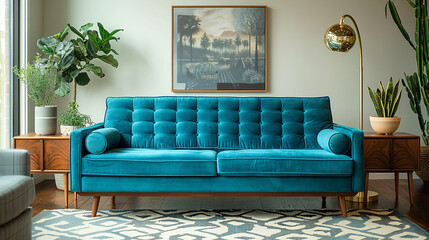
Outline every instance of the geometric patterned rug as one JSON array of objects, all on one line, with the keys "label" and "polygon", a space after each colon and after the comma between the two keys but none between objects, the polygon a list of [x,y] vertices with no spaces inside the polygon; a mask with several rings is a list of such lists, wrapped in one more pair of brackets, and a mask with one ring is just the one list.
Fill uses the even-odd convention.
[{"label": "geometric patterned rug", "polygon": [[341,239],[428,239],[429,233],[424,230],[394,210],[349,210],[347,218],[342,217],[341,212],[332,210],[315,210],[311,211],[289,210],[99,210],[96,217],[92,219],[90,210],[60,209],[62,210],[45,210],[33,218],[33,239],[49,240],[54,239],[176,239],[184,240],[205,239]]}]

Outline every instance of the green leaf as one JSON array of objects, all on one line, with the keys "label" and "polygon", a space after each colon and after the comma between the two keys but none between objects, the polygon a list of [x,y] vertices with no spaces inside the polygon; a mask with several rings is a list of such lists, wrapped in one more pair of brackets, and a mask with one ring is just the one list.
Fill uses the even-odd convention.
[{"label": "green leaf", "polygon": [[69,83],[73,81],[73,79],[70,75],[66,75],[61,77],[61,81],[63,81]]},{"label": "green leaf", "polygon": [[97,48],[97,52],[99,48],[100,50],[100,46],[101,40],[98,36],[98,33],[95,31],[88,31],[88,35],[89,39],[92,43],[94,43]]},{"label": "green leaf", "polygon": [[428,112],[429,112],[429,99],[426,92],[424,87],[422,85],[421,89],[423,97],[424,103],[426,107]]},{"label": "green leaf", "polygon": [[58,96],[63,97],[67,95],[70,91],[70,90],[69,86],[67,82],[61,80],[61,81],[56,84],[56,88],[55,92]]},{"label": "green leaf", "polygon": [[387,18],[387,8],[389,4],[389,2],[387,2],[385,6],[385,18]]},{"label": "green leaf", "polygon": [[99,57],[99,59],[107,63],[116,68],[117,68],[119,64],[117,60],[115,59],[113,55],[109,54],[111,55],[104,55]]},{"label": "green leaf", "polygon": [[70,29],[67,25],[62,31],[53,36],[55,38],[59,41],[61,41],[59,42],[63,41],[68,34],[68,32]]},{"label": "green leaf", "polygon": [[96,75],[100,77],[104,77],[104,73],[102,71],[101,67],[96,66],[93,64],[90,63],[86,65],[85,68],[86,69],[89,71],[93,72]]},{"label": "green leaf", "polygon": [[389,9],[392,17],[395,23],[399,29],[404,38],[406,39],[413,49],[416,49],[409,36],[409,35],[403,26],[395,5],[391,0],[389,0],[388,3]]},{"label": "green leaf", "polygon": [[377,116],[379,116],[380,118],[381,115],[379,103],[378,103],[374,93],[372,89],[369,87],[368,86],[368,90],[370,98],[372,101],[377,114]]},{"label": "green leaf", "polygon": [[410,0],[408,0],[408,2],[414,9],[416,7],[415,3],[414,3]]},{"label": "green leaf", "polygon": [[379,94],[376,94],[375,96],[378,103],[379,101],[381,115],[382,117],[386,117],[385,112],[385,108],[381,100],[381,95]]},{"label": "green leaf", "polygon": [[70,71],[70,76],[74,79],[77,77],[81,70],[79,69],[77,69],[75,70],[71,72]]},{"label": "green leaf", "polygon": [[[385,106],[386,104],[386,99],[387,95],[383,85],[381,81],[380,82],[381,89],[380,94],[380,101],[382,106]],[[385,112],[383,108],[383,110],[382,112],[384,117],[385,113]]]},{"label": "green leaf", "polygon": [[399,85],[399,81],[400,83],[399,79],[394,86],[393,89],[392,95],[393,97],[392,98],[396,97],[398,93]]},{"label": "green leaf", "polygon": [[106,43],[102,43],[101,46],[101,51],[103,51],[103,53],[107,55],[108,54],[111,52],[111,44],[108,42],[104,42]]},{"label": "green leaf", "polygon": [[78,74],[78,75],[75,79],[76,83],[81,86],[84,86],[88,84],[90,80],[90,79],[87,73],[86,72],[82,72]]},{"label": "green leaf", "polygon": [[59,67],[60,65],[60,68],[64,69],[70,67],[70,66],[73,62],[74,60],[74,56],[70,55],[66,55],[68,56],[63,57],[60,62]]},{"label": "green leaf", "polygon": [[394,117],[397,110],[399,106],[399,103],[401,98],[402,88],[401,90],[397,96],[396,97],[394,101],[392,106],[392,110],[390,116],[390,117]]},{"label": "green leaf", "polygon": [[106,48],[102,48],[101,50],[104,54],[108,54],[113,50]]},{"label": "green leaf", "polygon": [[[417,114],[417,110],[416,106],[415,97],[411,90],[409,86],[411,85],[406,86],[405,82],[402,78],[402,83],[403,85],[406,89],[407,95],[409,99],[410,104],[409,102],[411,108],[413,111],[413,112]],[[407,81],[409,81],[409,77],[407,77]]]},{"label": "green leaf", "polygon": [[117,29],[113,31],[112,30],[112,34],[111,32],[106,38],[102,39],[103,42],[108,42],[112,40],[113,40],[117,41],[121,39],[118,37],[114,37],[115,34],[120,31],[123,31],[123,29]]},{"label": "green leaf", "polygon": [[38,38],[37,45],[38,47],[43,53],[48,54],[54,54],[55,52],[54,50],[58,44],[59,43],[58,40],[51,36],[50,37],[46,37],[39,39]]},{"label": "green leaf", "polygon": [[94,25],[92,23],[88,23],[86,24],[82,26],[81,26],[80,30],[81,32],[85,32]]},{"label": "green leaf", "polygon": [[57,46],[55,52],[61,57],[63,57],[69,55],[73,52],[74,49],[73,44],[72,42],[65,41],[61,41]]},{"label": "green leaf", "polygon": [[[113,31],[109,34],[108,38],[112,38],[114,35],[120,31],[124,31],[124,29],[117,29]],[[115,38],[118,39],[120,38]]]},{"label": "green leaf", "polygon": [[87,55],[85,46],[81,39],[76,39],[78,40],[72,40],[74,49],[74,53],[75,57],[76,58],[80,61],[84,61],[88,60],[86,58]]},{"label": "green leaf", "polygon": [[102,24],[98,22],[97,24],[99,29],[100,37],[101,35],[101,40],[102,40],[106,39],[109,35],[109,34],[105,29]]},{"label": "green leaf", "polygon": [[85,44],[85,45],[87,52],[87,53],[91,60],[94,56],[95,56],[98,51],[98,49],[96,45],[91,41],[87,41]]},{"label": "green leaf", "polygon": [[388,82],[386,89],[386,102],[387,104],[391,102],[392,102],[393,96],[393,85],[392,76]]},{"label": "green leaf", "polygon": [[70,30],[81,38],[84,39],[84,36],[75,28],[69,24],[67,25],[70,29]]},{"label": "green leaf", "polygon": [[115,55],[119,55],[116,50],[112,49],[110,49]]}]

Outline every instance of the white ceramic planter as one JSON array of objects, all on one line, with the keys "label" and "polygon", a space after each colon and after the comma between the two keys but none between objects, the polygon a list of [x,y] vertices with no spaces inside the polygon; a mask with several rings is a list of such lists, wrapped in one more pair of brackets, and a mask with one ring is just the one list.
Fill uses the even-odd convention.
[{"label": "white ceramic planter", "polygon": [[382,117],[370,116],[370,123],[373,130],[378,134],[383,134],[392,135],[398,128],[400,124],[401,118],[399,117]]},{"label": "white ceramic planter", "polygon": [[47,106],[43,107],[35,107],[35,131],[37,135],[51,135],[56,133],[57,127],[57,106]]},{"label": "white ceramic planter", "polygon": [[80,128],[77,126],[67,126],[61,125],[60,128],[61,134],[64,136],[70,136],[71,132],[74,130]]}]

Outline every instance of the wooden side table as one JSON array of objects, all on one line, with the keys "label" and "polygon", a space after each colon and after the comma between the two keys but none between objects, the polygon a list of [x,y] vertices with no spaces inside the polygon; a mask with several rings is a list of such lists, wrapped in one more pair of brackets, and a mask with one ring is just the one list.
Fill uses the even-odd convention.
[{"label": "wooden side table", "polygon": [[[25,149],[29,151],[31,155],[31,174],[64,174],[64,189],[65,207],[68,208],[68,175],[70,172],[70,137],[59,134],[53,135],[37,135],[34,133],[27,134],[14,137],[13,142],[13,148]],[[76,195],[75,193],[75,208],[76,206]]]},{"label": "wooden side table", "polygon": [[419,159],[420,137],[409,133],[397,132],[392,135],[378,135],[374,133],[364,132],[364,149],[365,171],[365,179],[364,202],[366,205],[368,193],[368,181],[370,172],[395,172],[395,189],[396,199],[398,199],[399,179],[399,172],[406,172],[408,176],[408,186],[409,190],[410,204],[413,205],[413,171],[419,170]]}]

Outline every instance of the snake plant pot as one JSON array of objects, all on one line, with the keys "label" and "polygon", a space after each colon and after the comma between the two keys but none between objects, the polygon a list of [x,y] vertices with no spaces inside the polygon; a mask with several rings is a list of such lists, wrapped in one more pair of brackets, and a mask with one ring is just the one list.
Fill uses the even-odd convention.
[{"label": "snake plant pot", "polygon": [[429,182],[429,146],[421,146],[420,149],[420,166],[419,171],[416,171],[417,176],[418,176],[425,182]]},{"label": "snake plant pot", "polygon": [[35,131],[37,135],[51,135],[56,133],[57,127],[57,106],[47,106],[43,107],[35,107]]},{"label": "snake plant pot", "polygon": [[61,125],[60,128],[61,134],[64,136],[70,136],[71,132],[76,129],[79,129],[79,126],[69,126]]},{"label": "snake plant pot", "polygon": [[370,123],[373,130],[378,134],[383,134],[392,135],[398,128],[400,124],[401,118],[399,117],[382,117],[370,116]]}]

